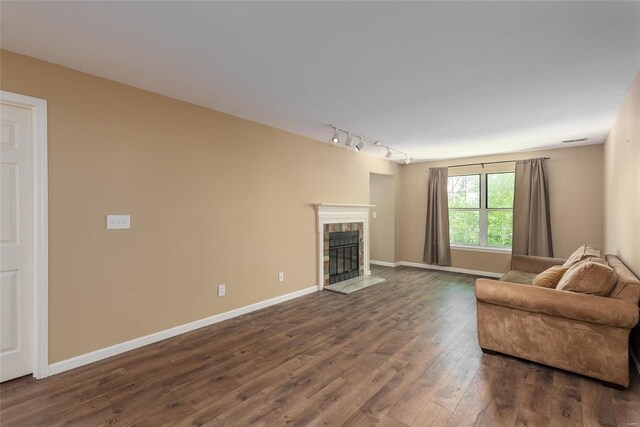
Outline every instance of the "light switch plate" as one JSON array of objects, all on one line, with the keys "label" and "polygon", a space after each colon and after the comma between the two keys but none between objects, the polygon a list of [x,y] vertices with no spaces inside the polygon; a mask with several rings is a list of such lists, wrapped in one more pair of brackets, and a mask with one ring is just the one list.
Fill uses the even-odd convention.
[{"label": "light switch plate", "polygon": [[109,229],[131,229],[130,215],[107,215],[106,228]]}]

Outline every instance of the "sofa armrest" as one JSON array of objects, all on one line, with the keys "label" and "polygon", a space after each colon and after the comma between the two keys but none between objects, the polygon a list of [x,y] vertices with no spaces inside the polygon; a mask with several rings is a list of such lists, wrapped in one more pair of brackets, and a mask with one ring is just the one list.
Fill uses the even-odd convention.
[{"label": "sofa armrest", "polygon": [[558,258],[552,258],[524,255],[519,255],[513,254],[511,260],[511,270],[516,270],[539,274],[543,271],[555,265],[562,265],[567,260]]},{"label": "sofa armrest", "polygon": [[530,312],[543,314],[597,324],[629,329],[633,328],[638,322],[639,318],[638,308],[622,300],[558,290],[486,279],[477,279],[475,285],[476,296],[477,300],[486,303]]}]

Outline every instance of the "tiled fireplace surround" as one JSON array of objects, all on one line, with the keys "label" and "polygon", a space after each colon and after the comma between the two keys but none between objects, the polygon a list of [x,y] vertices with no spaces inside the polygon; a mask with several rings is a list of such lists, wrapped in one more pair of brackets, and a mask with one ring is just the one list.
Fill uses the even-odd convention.
[{"label": "tiled fireplace surround", "polygon": [[317,214],[318,248],[318,280],[317,285],[319,290],[329,284],[329,233],[332,232],[359,230],[359,276],[370,275],[369,262],[369,210],[373,205],[338,204],[320,203],[315,205]]}]

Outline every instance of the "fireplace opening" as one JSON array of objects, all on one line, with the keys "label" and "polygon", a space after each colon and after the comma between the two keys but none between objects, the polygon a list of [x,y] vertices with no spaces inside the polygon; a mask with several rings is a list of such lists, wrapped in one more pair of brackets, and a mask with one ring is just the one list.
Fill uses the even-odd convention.
[{"label": "fireplace opening", "polygon": [[336,283],[359,276],[359,230],[352,231],[330,232],[329,235],[329,283],[332,284]]}]

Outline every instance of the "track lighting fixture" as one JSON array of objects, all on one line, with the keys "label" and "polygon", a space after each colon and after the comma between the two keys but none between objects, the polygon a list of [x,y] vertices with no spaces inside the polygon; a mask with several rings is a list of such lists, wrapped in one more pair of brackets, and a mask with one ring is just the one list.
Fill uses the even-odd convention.
[{"label": "track lighting fixture", "polygon": [[[381,141],[366,137],[363,135],[349,131],[348,130],[331,125],[334,130],[334,134],[331,141],[336,144],[340,144],[340,133],[346,134],[345,146],[352,148],[357,151],[361,151],[367,143],[376,147],[386,148],[387,150],[385,158],[391,161],[394,154],[403,155],[405,156],[404,163],[409,164],[411,160],[408,154],[400,150],[391,147],[385,144]],[[355,145],[354,138],[358,138],[359,142]]]},{"label": "track lighting fixture", "polygon": [[336,129],[334,134],[332,138],[332,142],[339,144],[340,140],[339,137],[339,133],[337,128],[334,129]]},{"label": "track lighting fixture", "polygon": [[349,132],[347,139],[345,143],[346,146],[351,147],[353,146],[353,139],[350,133]]}]

